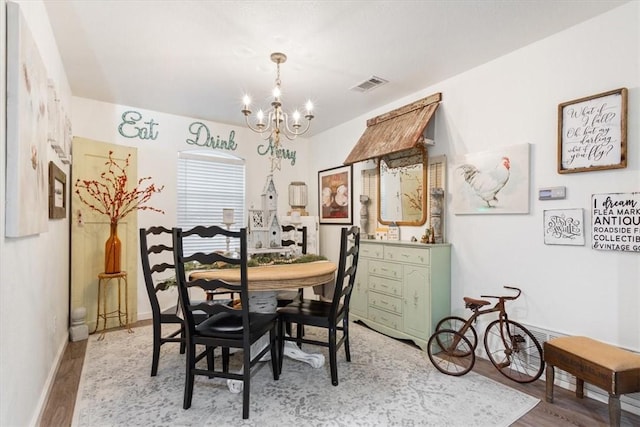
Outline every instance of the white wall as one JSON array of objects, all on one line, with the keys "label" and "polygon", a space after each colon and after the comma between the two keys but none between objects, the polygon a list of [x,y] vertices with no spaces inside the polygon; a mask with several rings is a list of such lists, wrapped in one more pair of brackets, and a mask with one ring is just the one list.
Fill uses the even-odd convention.
[{"label": "white wall", "polygon": [[[23,426],[35,423],[53,377],[58,360],[67,341],[68,313],[68,267],[69,261],[68,220],[49,220],[47,233],[20,238],[5,238],[5,149],[0,151],[0,174],[3,178],[0,187],[0,198],[3,202],[0,214],[0,426]],[[70,90],[44,6],[41,2],[25,1],[20,3],[24,15],[50,77],[55,81],[65,107],[69,112]],[[2,1],[0,12],[1,31],[0,36],[0,57],[5,58],[6,1]],[[2,147],[6,147],[5,101],[0,104],[0,140]],[[47,161],[54,161],[67,175],[69,168],[61,163],[53,149],[49,147],[47,151]],[[0,72],[0,91],[6,100],[4,59]]]},{"label": "white wall", "polygon": [[[524,289],[524,295],[512,305],[511,316],[524,323],[568,334],[584,335],[640,351],[640,254],[591,250],[590,215],[589,209],[591,194],[640,191],[639,121],[640,75],[640,2],[631,2],[608,13],[423,90],[313,138],[312,147],[316,169],[337,166],[347,155],[364,130],[366,119],[440,91],[444,99],[436,114],[436,146],[429,149],[431,155],[446,154],[450,166],[457,156],[523,143],[531,143],[530,210],[528,215],[454,215],[450,208],[446,209],[446,240],[452,244],[452,312],[465,315],[462,297],[500,293],[503,285],[515,285]],[[557,107],[559,103],[615,89],[622,87],[629,88],[628,129],[628,164],[626,169],[560,175],[556,173],[557,125]],[[585,208],[586,246],[548,246],[543,243],[543,210],[557,208]],[[566,200],[537,201],[537,189],[550,186],[567,186]],[[338,227],[323,226],[321,230],[321,243],[337,238]],[[401,236],[421,236],[423,228],[402,227]],[[354,169],[356,201],[359,193],[359,164]],[[449,186],[446,203],[449,208],[455,195]],[[447,181],[451,182],[454,171],[449,168]],[[322,245],[323,253],[330,248]]]}]

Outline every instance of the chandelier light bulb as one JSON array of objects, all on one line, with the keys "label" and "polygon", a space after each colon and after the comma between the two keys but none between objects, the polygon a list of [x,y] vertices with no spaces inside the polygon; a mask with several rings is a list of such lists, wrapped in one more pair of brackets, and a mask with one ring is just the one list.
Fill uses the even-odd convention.
[{"label": "chandelier light bulb", "polygon": [[250,97],[248,95],[244,95],[243,100],[243,104],[246,110],[249,106],[251,102],[251,101]]},{"label": "chandelier light bulb", "polygon": [[264,114],[262,110],[259,110],[257,114],[258,124],[259,125],[264,125]]}]

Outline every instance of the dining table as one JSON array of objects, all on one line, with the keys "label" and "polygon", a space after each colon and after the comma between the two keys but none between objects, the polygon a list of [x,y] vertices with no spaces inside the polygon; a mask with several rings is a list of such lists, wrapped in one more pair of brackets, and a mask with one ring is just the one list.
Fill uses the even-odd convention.
[{"label": "dining table", "polygon": [[[277,295],[280,291],[311,287],[332,283],[335,279],[336,264],[332,261],[323,260],[304,263],[291,263],[255,266],[247,268],[247,274],[249,294],[249,305],[250,311],[264,313],[274,313],[277,309]],[[234,284],[240,283],[240,268],[216,268],[203,270],[194,270],[189,275],[191,280],[198,279],[219,279]],[[315,368],[321,368],[326,360],[322,354],[312,354],[304,352],[292,342],[285,342],[284,355],[288,357],[308,364]],[[230,391],[237,393],[242,391],[242,381],[227,380]],[[269,343],[266,335],[252,346],[252,352],[260,349]],[[262,361],[269,360],[270,355],[268,353]]]}]

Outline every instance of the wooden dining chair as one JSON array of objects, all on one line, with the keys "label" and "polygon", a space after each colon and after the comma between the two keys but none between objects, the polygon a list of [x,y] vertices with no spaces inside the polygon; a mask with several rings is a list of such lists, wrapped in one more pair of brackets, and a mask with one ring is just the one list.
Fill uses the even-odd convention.
[{"label": "wooden dining chair", "polygon": [[[287,239],[281,239],[281,246],[288,247],[293,245],[297,245],[301,248],[301,252],[304,256],[307,252],[307,226],[297,227],[293,225],[282,225],[282,231],[289,234]],[[302,238],[299,242],[297,239],[292,238],[291,232],[300,232]]]},{"label": "wooden dining chair", "polygon": [[[217,226],[204,227],[198,226],[186,231],[179,228],[173,228],[174,257],[177,271],[179,296],[185,319],[186,353],[186,374],[183,407],[187,409],[191,406],[195,375],[203,375],[210,378],[217,377],[242,381],[243,385],[243,419],[247,419],[249,415],[251,369],[267,352],[271,353],[273,376],[276,381],[279,375],[279,369],[276,338],[277,328],[277,313],[258,313],[250,312],[247,269],[247,235],[246,228],[236,231],[227,230]],[[207,265],[222,262],[240,270],[240,283],[232,284],[219,279],[190,279],[185,270],[185,264],[191,262]],[[206,369],[196,367],[197,361],[212,354],[214,347],[243,349],[243,372],[237,373],[229,372],[226,368],[216,369],[212,362]],[[186,237],[203,239],[230,238],[232,245],[240,248],[240,257],[227,257],[226,253],[210,252],[198,252],[186,257],[183,242]],[[227,290],[232,291],[240,296],[240,307],[217,304],[207,300],[194,303],[190,298],[191,289],[200,289],[206,293]],[[251,345],[268,332],[268,344],[254,355],[251,351]],[[200,324],[195,323],[194,312],[200,310],[205,312],[210,316]],[[207,350],[196,355],[196,345],[203,345]]]},{"label": "wooden dining chair", "polygon": [[[176,296],[176,303],[167,308],[161,309],[157,293],[167,289],[167,283],[175,280],[176,274],[174,262],[172,240],[172,230],[161,226],[152,227],[139,229],[140,250],[142,269],[146,289],[152,311],[153,342],[151,376],[156,376],[159,364],[159,358],[161,345],[172,342],[180,343],[180,354],[185,353],[184,322],[180,315],[180,309],[178,305],[178,300]],[[163,336],[162,325],[164,324],[180,326],[178,330],[174,330]],[[199,323],[208,317],[205,312],[197,312],[194,320]],[[230,304],[232,299],[217,299],[216,303]],[[228,363],[228,355],[225,355],[225,363]]]},{"label": "wooden dining chair", "polygon": [[[331,381],[334,386],[338,386],[337,357],[337,351],[344,344],[346,360],[351,361],[349,342],[349,307],[352,290],[354,285],[358,262],[360,236],[358,226],[342,228],[340,240],[340,255],[336,278],[334,295],[331,302],[305,299],[293,302],[278,309],[280,354],[283,354],[285,341],[295,341],[299,346],[303,343],[328,347],[330,363]],[[327,339],[322,341],[303,337],[299,327],[297,337],[289,337],[284,334],[284,325],[288,322],[328,329]],[[343,334],[338,341],[338,330]],[[282,368],[282,357],[280,363],[280,371]]]},{"label": "wooden dining chair", "polygon": [[[153,333],[153,342],[151,376],[156,376],[158,371],[160,349],[163,344],[170,342],[180,342],[180,354],[185,353],[185,345],[183,337],[184,328],[182,320],[179,316],[177,303],[163,310],[160,305],[157,295],[159,291],[163,290],[165,281],[175,276],[175,270],[173,262],[173,249],[171,245],[172,231],[166,227],[156,226],[158,227],[139,228],[140,250],[142,268],[145,285],[152,311]],[[162,324],[174,324],[180,327],[164,336],[162,334]]]},{"label": "wooden dining chair", "polygon": [[[306,256],[307,252],[307,227],[305,226],[297,228],[293,225],[282,225],[282,231],[289,234],[287,239],[281,239],[281,246],[286,247],[296,245],[301,247],[301,253]],[[283,307],[290,303],[303,297],[303,288],[300,288],[296,291],[280,291],[277,296],[277,307]],[[298,242],[291,234],[293,232],[300,232],[302,239]],[[285,327],[287,334],[292,334],[291,325],[289,322]]]}]

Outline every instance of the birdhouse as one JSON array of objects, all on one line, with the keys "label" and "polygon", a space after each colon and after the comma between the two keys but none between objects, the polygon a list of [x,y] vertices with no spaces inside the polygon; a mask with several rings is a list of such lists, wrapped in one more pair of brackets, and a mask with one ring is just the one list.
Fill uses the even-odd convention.
[{"label": "birdhouse", "polygon": [[279,223],[277,212],[277,193],[274,181],[272,175],[268,175],[261,197],[261,205],[262,209],[249,209],[249,249],[258,249],[281,248],[281,227]]},{"label": "birdhouse", "polygon": [[277,211],[277,193],[273,179],[273,175],[268,175],[262,194],[262,206],[264,210],[269,212],[273,211]]}]

